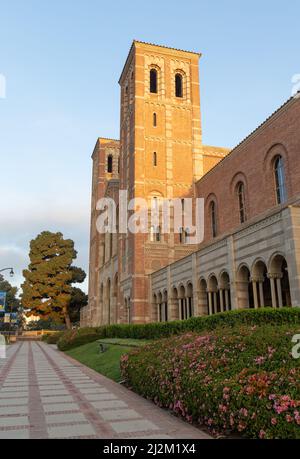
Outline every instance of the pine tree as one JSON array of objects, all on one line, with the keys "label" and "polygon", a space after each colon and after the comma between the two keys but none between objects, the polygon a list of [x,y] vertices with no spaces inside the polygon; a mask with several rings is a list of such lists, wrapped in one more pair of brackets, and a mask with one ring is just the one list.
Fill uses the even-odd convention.
[{"label": "pine tree", "polygon": [[64,321],[69,329],[71,325],[69,314],[69,308],[72,297],[72,283],[82,282],[85,277],[84,271],[79,268],[72,266],[72,261],[77,258],[77,253],[74,248],[74,242],[69,239],[64,239],[62,233],[53,233],[45,231],[31,241],[29,254],[30,262],[28,269],[23,271],[25,281],[22,286],[22,305],[27,310],[27,316],[38,316],[44,319],[50,319],[56,322]]}]

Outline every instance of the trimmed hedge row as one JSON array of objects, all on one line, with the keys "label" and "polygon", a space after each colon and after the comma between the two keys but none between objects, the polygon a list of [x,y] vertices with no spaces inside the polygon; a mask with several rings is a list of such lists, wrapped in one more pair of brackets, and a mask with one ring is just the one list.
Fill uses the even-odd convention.
[{"label": "trimmed hedge row", "polygon": [[56,333],[44,335],[42,338],[42,341],[46,342],[48,344],[53,344],[51,345],[57,344],[61,337],[63,336],[64,332],[58,332]]},{"label": "trimmed hedge row", "polygon": [[124,338],[148,340],[153,340],[181,334],[191,331],[198,332],[213,330],[219,327],[228,327],[239,325],[247,325],[252,326],[256,325],[269,324],[279,325],[284,324],[300,324],[300,308],[283,308],[279,309],[265,308],[255,310],[241,310],[222,313],[211,316],[194,317],[184,321],[178,321],[162,323],[155,323],[136,325],[127,324],[121,325],[113,325],[90,328],[83,328],[76,330],[68,331],[63,334],[58,342],[59,349],[63,351],[68,350],[98,339],[109,338]]}]

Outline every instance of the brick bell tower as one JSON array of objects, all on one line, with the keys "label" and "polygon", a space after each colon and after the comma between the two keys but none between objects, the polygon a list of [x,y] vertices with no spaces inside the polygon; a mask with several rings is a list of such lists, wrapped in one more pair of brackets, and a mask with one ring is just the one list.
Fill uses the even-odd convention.
[{"label": "brick bell tower", "polygon": [[[128,190],[128,198],[145,198],[149,203],[156,198],[180,198],[192,196],[195,182],[201,178],[204,174],[201,123],[200,117],[199,62],[200,54],[134,41],[125,64],[119,83],[121,87],[120,154],[120,190]],[[194,246],[184,245],[178,234],[152,234],[152,227],[147,234],[134,234],[120,235],[118,248],[119,258],[120,292],[123,298],[126,311],[121,321],[136,323],[144,323],[154,320],[151,305],[152,301],[148,275],[195,250]]]}]

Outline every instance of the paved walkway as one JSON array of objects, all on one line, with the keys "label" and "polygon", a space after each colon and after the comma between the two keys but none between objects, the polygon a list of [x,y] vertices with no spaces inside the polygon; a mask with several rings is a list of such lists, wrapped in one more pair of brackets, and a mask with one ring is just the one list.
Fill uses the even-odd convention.
[{"label": "paved walkway", "polygon": [[200,439],[209,438],[206,434],[180,420],[133,393],[73,360],[58,351],[52,346],[36,342],[27,342],[9,346],[7,360],[0,359],[0,439],[36,438],[77,438],[128,439],[132,438],[171,439]]}]

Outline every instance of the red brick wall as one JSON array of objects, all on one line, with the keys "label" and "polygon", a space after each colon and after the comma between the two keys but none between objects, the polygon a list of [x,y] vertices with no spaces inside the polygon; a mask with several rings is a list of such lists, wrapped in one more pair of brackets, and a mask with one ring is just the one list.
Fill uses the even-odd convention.
[{"label": "red brick wall", "polygon": [[205,241],[212,239],[211,221],[209,209],[211,200],[215,199],[217,206],[217,214],[218,236],[219,236],[240,226],[239,209],[236,187],[239,181],[243,180],[245,184],[247,219],[253,218],[277,205],[274,181],[274,174],[272,161],[277,154],[281,154],[284,158],[286,182],[288,201],[300,192],[300,99],[292,99],[277,112],[211,171],[204,176],[197,184],[197,196],[205,198]]}]

